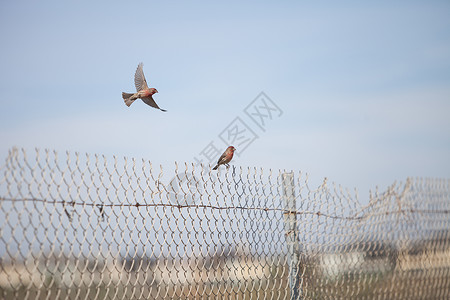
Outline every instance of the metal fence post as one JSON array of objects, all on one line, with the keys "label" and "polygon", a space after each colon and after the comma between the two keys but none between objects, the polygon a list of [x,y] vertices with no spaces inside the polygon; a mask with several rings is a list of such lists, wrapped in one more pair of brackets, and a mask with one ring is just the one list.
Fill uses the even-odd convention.
[{"label": "metal fence post", "polygon": [[291,299],[300,300],[302,295],[300,275],[300,268],[299,264],[300,260],[300,246],[298,237],[295,193],[294,178],[294,173],[282,173],[282,184],[283,198],[286,212],[284,214],[285,230],[285,234],[288,250],[289,276],[289,282],[291,290]]}]

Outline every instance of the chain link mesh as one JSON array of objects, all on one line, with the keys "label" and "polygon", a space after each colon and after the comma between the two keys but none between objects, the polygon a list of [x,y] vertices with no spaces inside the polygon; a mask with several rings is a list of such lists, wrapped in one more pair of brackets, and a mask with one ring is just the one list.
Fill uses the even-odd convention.
[{"label": "chain link mesh", "polygon": [[167,172],[145,160],[66,153],[60,156],[56,151],[27,151],[15,148],[10,150],[0,176],[0,299],[191,299],[206,298],[243,299],[450,299],[450,180],[410,178],[403,184],[394,184],[383,192],[376,191],[360,202],[357,194],[325,181],[317,187],[310,187],[307,174],[237,167],[212,172],[209,166],[177,164]]}]

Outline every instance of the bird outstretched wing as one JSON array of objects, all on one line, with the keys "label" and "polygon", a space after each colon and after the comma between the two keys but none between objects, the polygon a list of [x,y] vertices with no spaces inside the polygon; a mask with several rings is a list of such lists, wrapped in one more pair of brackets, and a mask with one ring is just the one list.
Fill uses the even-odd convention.
[{"label": "bird outstretched wing", "polygon": [[161,110],[162,111],[166,112],[166,110],[165,109],[161,109],[156,103],[152,97],[153,96],[148,96],[150,97],[146,97],[140,98],[144,101],[143,102],[150,106]]},{"label": "bird outstretched wing", "polygon": [[143,68],[143,64],[141,61],[138,66],[136,70],[134,81],[135,81],[135,85],[137,92],[138,92],[144,89],[148,89],[148,86],[144,75]]}]

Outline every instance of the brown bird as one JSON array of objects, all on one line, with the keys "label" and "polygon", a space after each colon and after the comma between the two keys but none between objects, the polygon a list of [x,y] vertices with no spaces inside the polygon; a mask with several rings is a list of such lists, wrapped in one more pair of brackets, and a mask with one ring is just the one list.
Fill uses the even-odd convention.
[{"label": "brown bird", "polygon": [[229,167],[228,163],[232,160],[234,153],[235,149],[233,146],[229,146],[225,151],[220,157],[217,163],[217,165],[212,169],[214,170],[219,169],[217,168],[221,165],[225,165],[228,167]]},{"label": "brown bird", "polygon": [[154,88],[149,88],[146,81],[143,71],[143,63],[141,62],[138,66],[135,75],[134,82],[135,80],[135,85],[137,92],[135,93],[128,93],[122,92],[122,96],[126,105],[129,107],[135,100],[139,98],[145,103],[150,106],[160,110],[166,112],[166,110],[162,109],[157,105],[152,96],[159,91]]}]

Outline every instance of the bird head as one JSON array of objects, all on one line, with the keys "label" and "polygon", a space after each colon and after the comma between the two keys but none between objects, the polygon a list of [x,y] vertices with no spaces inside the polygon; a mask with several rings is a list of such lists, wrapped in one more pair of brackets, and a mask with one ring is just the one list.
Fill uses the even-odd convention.
[{"label": "bird head", "polygon": [[230,146],[226,149],[229,151],[233,153],[234,153],[235,149],[233,146]]},{"label": "bird head", "polygon": [[150,89],[150,90],[152,94],[158,93],[157,89],[153,88]]}]

